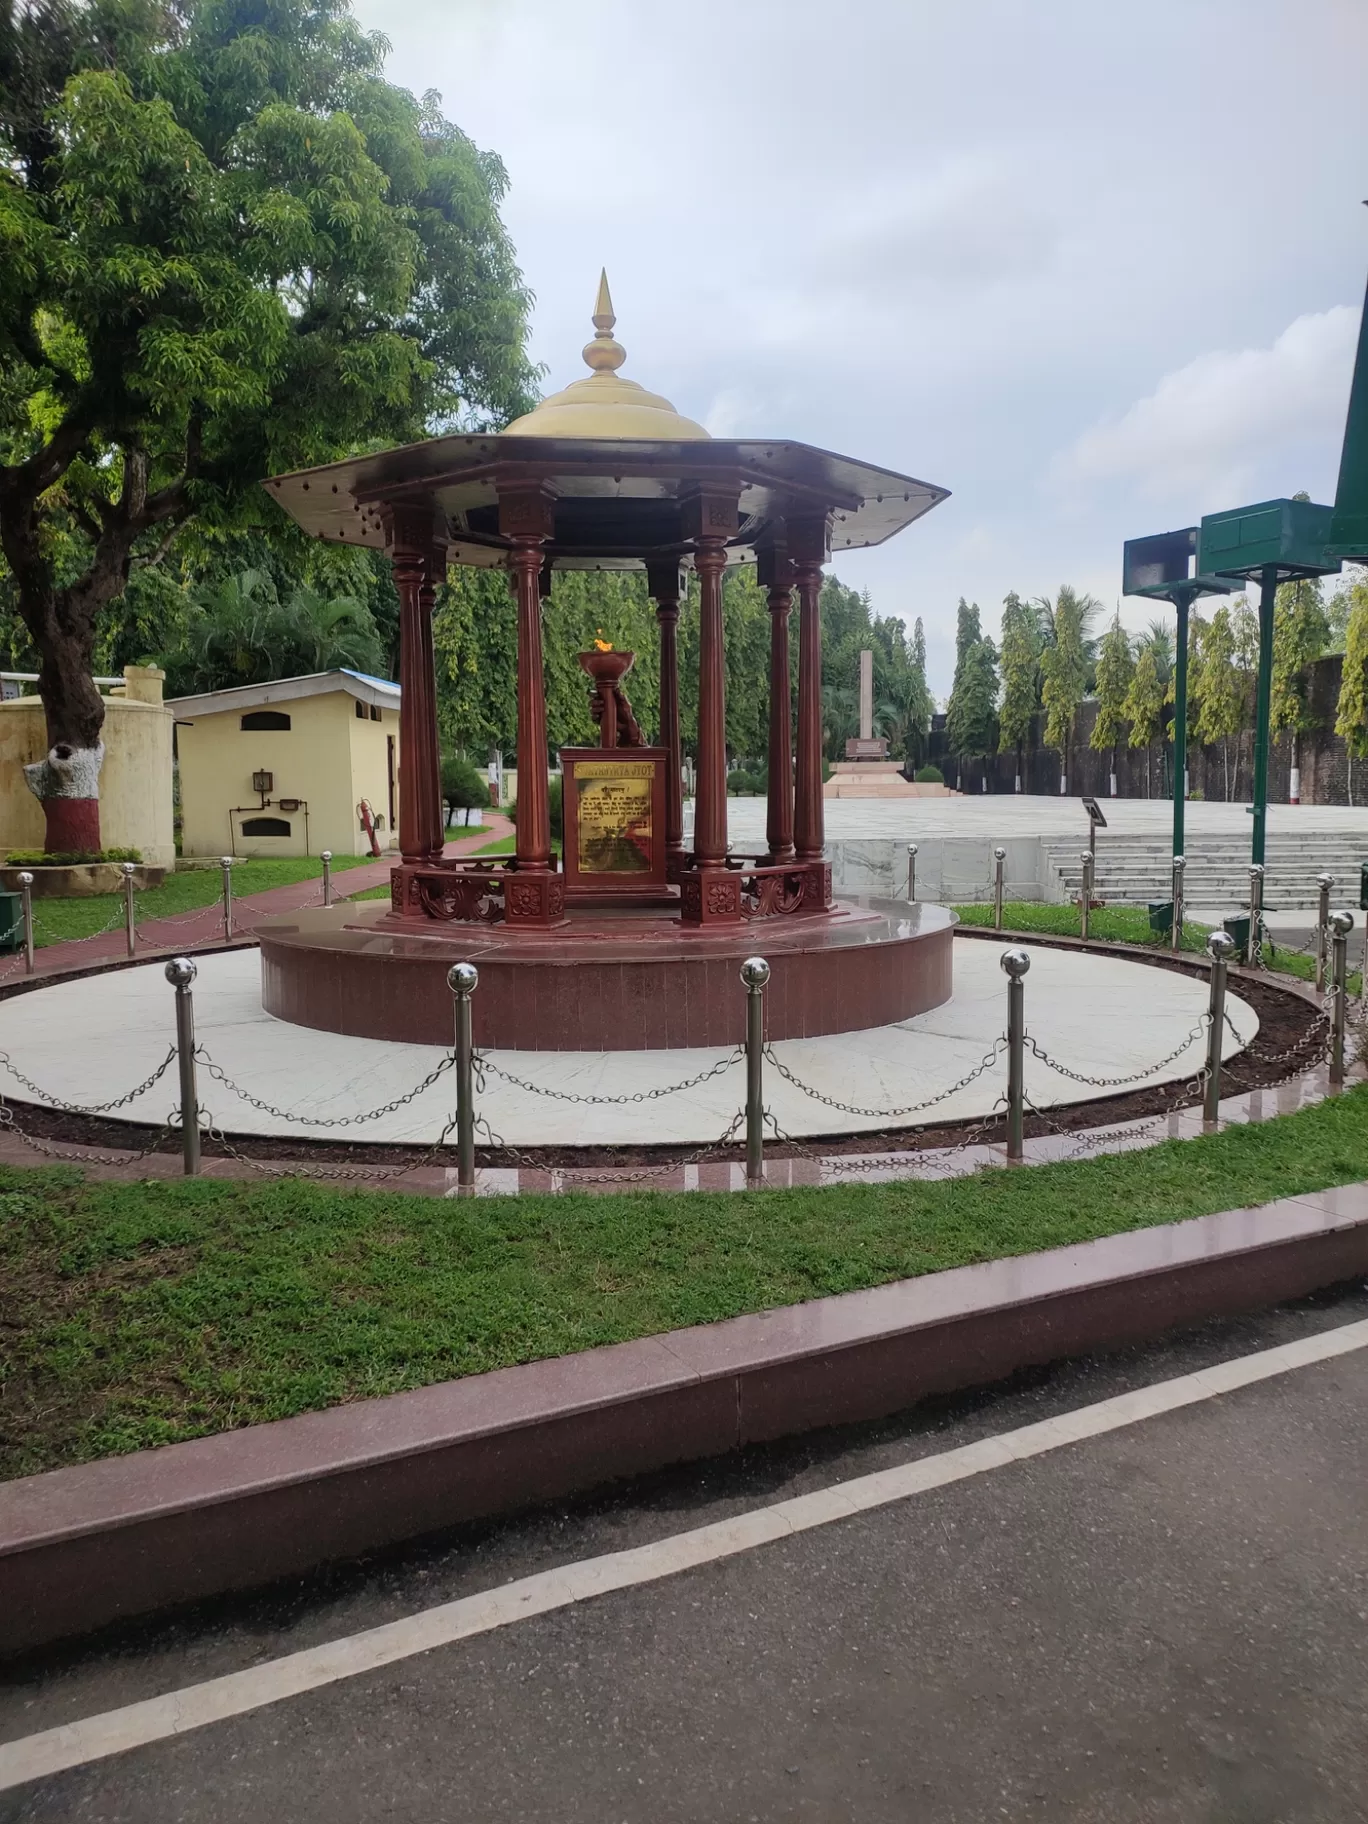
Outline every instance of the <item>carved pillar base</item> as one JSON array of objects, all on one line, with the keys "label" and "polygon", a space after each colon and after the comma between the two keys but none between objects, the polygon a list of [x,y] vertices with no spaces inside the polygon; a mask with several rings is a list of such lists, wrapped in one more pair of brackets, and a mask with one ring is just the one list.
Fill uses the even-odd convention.
[{"label": "carved pillar base", "polygon": [[562,873],[538,872],[524,873],[509,869],[504,872],[504,921],[507,926],[525,928],[548,928],[566,923],[565,900],[565,879]]},{"label": "carved pillar base", "polygon": [[742,919],[741,890],[741,873],[723,866],[702,866],[681,871],[679,878],[681,901],[681,924],[700,927],[739,924]]}]

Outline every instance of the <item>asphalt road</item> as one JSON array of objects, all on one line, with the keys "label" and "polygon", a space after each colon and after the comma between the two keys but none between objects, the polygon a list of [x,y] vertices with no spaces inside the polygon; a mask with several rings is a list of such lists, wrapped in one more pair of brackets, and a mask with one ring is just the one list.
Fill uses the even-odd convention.
[{"label": "asphalt road", "polygon": [[[1360,1824],[1368,1804],[1368,1348],[656,1582],[545,1615],[0,1795],[0,1821],[77,1819],[107,1824],[486,1820],[699,1820],[1088,1820],[1088,1824]],[[0,1683],[0,1741],[241,1668],[548,1567],[670,1535],[1368,1315],[1368,1295],[1354,1288],[1112,1357],[1073,1363],[873,1427],[821,1435],[494,1526],[468,1528],[435,1545],[11,1666]]]}]

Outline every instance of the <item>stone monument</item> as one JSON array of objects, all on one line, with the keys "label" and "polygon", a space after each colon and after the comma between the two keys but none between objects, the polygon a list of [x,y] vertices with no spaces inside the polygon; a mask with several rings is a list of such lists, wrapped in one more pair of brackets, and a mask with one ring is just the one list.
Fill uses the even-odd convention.
[{"label": "stone monument", "polygon": [[859,736],[847,740],[845,748],[846,760],[886,761],[888,757],[888,743],[886,738],[873,736],[873,654],[871,649],[863,649],[859,656]]}]

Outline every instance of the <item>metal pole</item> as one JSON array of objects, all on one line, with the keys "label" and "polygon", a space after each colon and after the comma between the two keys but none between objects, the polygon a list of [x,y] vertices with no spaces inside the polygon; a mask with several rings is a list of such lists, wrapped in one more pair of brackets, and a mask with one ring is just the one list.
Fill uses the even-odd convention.
[{"label": "metal pole", "polygon": [[916,897],[915,886],[915,870],[918,847],[915,843],[911,843],[907,845],[908,865],[908,887],[907,896],[909,902],[915,902]]},{"label": "metal pole", "polygon": [[26,973],[33,973],[35,966],[32,896],[33,874],[27,871],[21,871],[18,876],[21,891],[22,923]]},{"label": "metal pole", "polygon": [[176,1038],[179,1071],[183,1166],[184,1176],[198,1175],[200,1169],[200,1138],[195,1055],[195,1037],[192,986],[197,974],[196,964],[186,956],[170,960],[165,966],[165,978],[175,988]]},{"label": "metal pole", "polygon": [[1260,939],[1259,934],[1262,917],[1263,890],[1265,870],[1262,864],[1255,863],[1250,865],[1249,914],[1249,928],[1246,947],[1246,962],[1251,968],[1260,960]]},{"label": "metal pole", "polygon": [[762,1188],[764,1183],[763,1142],[764,1115],[762,1073],[764,1034],[764,990],[770,976],[770,966],[764,958],[756,956],[746,959],[739,973],[747,991],[746,1061],[747,1065],[746,1136],[746,1180],[749,1188]]},{"label": "metal pole", "polygon": [[1331,974],[1332,1022],[1329,1082],[1332,1089],[1342,1088],[1344,1080],[1346,1015],[1347,1009],[1347,974],[1348,936],[1353,924],[1353,915],[1345,910],[1332,914],[1330,921],[1332,937],[1332,967]]},{"label": "metal pole", "polygon": [[1003,926],[1004,876],[1005,848],[999,846],[994,849],[995,870],[994,887],[994,930],[1002,931]]},{"label": "metal pole", "polygon": [[458,1192],[468,1193],[475,1189],[473,1032],[471,998],[478,985],[478,971],[474,965],[462,961],[448,971],[448,984],[455,998],[455,1022],[458,1178]]},{"label": "metal pole", "polygon": [[136,919],[134,889],[135,864],[127,862],[120,864],[124,882],[125,912],[125,923],[127,956],[132,957],[136,952]]},{"label": "metal pole", "polygon": [[1277,565],[1269,564],[1262,568],[1259,613],[1259,663],[1257,679],[1253,791],[1253,828],[1251,862],[1264,864],[1267,808],[1267,781],[1270,729],[1271,676],[1273,656],[1274,616],[1277,585]]},{"label": "metal pole", "polygon": [[1175,854],[1172,861],[1172,903],[1171,950],[1176,953],[1181,949],[1182,942],[1184,877],[1185,869],[1185,857],[1180,854]]},{"label": "metal pole", "polygon": [[1024,949],[1014,948],[1002,952],[999,965],[1009,977],[1007,1035],[1008,1039],[1007,1134],[1006,1156],[1009,1163],[1021,1163],[1023,1159],[1024,1077],[1024,1053],[1025,1031],[1023,978],[1030,968],[1029,954]]},{"label": "metal pole", "polygon": [[229,941],[233,933],[233,914],[231,872],[234,862],[234,856],[220,856],[220,864],[222,875],[222,925],[224,942]]},{"label": "metal pole", "polygon": [[1176,594],[1177,625],[1174,670],[1174,691],[1173,740],[1174,758],[1172,788],[1173,810],[1173,855],[1178,858],[1185,854],[1184,818],[1185,814],[1186,779],[1189,620],[1190,598],[1184,590]]},{"label": "metal pole", "polygon": [[[1328,927],[1330,912],[1330,895],[1334,885],[1334,877],[1328,873],[1318,875],[1317,941],[1315,987],[1318,994],[1323,993],[1325,989],[1328,954]],[[1364,930],[1368,934],[1368,923]]]},{"label": "metal pole", "polygon": [[1080,895],[1080,933],[1082,941],[1088,941],[1091,900],[1093,896],[1093,857],[1090,851],[1084,851],[1081,856],[1082,868],[1082,879]]},{"label": "metal pole", "polygon": [[1204,1123],[1214,1125],[1218,1119],[1225,1011],[1226,978],[1228,961],[1235,949],[1235,943],[1225,931],[1216,931],[1209,937],[1207,947],[1211,959],[1208,1044],[1203,1112]]},{"label": "metal pole", "polygon": [[333,904],[331,870],[332,854],[330,850],[321,851],[323,906],[329,907]]}]

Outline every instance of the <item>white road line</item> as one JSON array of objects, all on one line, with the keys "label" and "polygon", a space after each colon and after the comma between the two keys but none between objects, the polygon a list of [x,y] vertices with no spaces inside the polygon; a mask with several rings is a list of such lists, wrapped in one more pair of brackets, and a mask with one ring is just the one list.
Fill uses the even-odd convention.
[{"label": "white road line", "polygon": [[0,1745],[0,1791],[196,1729],[464,1639],[616,1590],[639,1586],[1036,1455],[1040,1455],[1275,1376],[1368,1347],[1367,1319],[1134,1391],[898,1467],[866,1475],[645,1545],[566,1565],[225,1676]]}]

